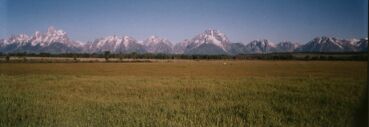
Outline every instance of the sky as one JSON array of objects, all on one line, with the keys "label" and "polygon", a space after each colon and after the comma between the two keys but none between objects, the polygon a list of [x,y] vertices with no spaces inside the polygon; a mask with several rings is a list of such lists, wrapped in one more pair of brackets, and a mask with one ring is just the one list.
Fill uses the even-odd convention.
[{"label": "sky", "polygon": [[66,31],[69,37],[74,40],[87,41],[92,41],[97,38],[112,35],[116,35],[120,36],[127,35],[131,36],[139,40],[143,40],[152,35],[154,35],[168,39],[175,43],[191,38],[207,29],[216,29],[226,34],[231,42],[240,42],[247,43],[253,40],[266,39],[276,42],[288,40],[294,42],[305,43],[318,36],[333,36],[339,38],[360,38],[367,37],[368,33],[368,0],[0,0],[0,38],[5,38],[11,35],[22,33],[32,35],[36,31],[46,32],[49,25]]}]

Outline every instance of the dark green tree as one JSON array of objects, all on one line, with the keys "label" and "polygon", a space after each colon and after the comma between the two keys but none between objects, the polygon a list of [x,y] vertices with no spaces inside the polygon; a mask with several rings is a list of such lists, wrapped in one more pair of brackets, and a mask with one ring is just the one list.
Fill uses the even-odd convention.
[{"label": "dark green tree", "polygon": [[7,54],[5,58],[6,62],[9,62],[10,60],[10,56],[8,55]]},{"label": "dark green tree", "polygon": [[73,58],[74,62],[78,62],[77,55],[74,55]]},{"label": "dark green tree", "polygon": [[120,62],[122,62],[123,58],[122,52],[119,53],[119,58]]},{"label": "dark green tree", "polygon": [[110,51],[105,51],[104,54],[105,61],[108,62],[110,57]]}]

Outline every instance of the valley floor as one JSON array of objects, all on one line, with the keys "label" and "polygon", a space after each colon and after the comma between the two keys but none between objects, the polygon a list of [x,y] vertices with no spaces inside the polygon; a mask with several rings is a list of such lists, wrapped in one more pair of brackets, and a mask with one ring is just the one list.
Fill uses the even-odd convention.
[{"label": "valley floor", "polygon": [[205,61],[179,60],[175,61],[143,63],[0,63],[0,126],[187,126],[304,126],[308,127],[323,126],[354,126],[362,103],[362,96],[367,88],[367,62],[335,61],[275,61],[219,60]]}]

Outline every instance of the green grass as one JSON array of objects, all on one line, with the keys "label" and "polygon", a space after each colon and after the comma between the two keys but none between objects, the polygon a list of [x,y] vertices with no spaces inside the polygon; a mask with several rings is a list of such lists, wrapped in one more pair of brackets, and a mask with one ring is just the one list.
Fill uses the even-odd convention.
[{"label": "green grass", "polygon": [[299,127],[304,126],[308,127],[317,126],[352,126],[361,102],[361,97],[366,86],[367,69],[366,62],[319,61],[182,61],[171,61],[167,62],[143,63],[84,63],[6,64],[0,64],[0,126],[186,126],[294,126]]}]

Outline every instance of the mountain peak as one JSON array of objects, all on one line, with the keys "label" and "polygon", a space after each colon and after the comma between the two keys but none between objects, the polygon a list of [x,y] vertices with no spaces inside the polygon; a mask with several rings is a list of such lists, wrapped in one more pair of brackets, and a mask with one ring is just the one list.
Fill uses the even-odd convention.
[{"label": "mountain peak", "polygon": [[299,45],[300,44],[292,42],[288,41],[281,41],[283,42],[279,42],[276,46],[276,47],[275,51],[278,52],[293,52],[297,47],[298,49]]},{"label": "mountain peak", "polygon": [[313,39],[313,42],[322,43],[326,43],[337,42],[335,41],[339,40],[334,37],[322,36],[321,37],[317,37]]},{"label": "mountain peak", "polygon": [[227,54],[230,43],[228,39],[224,34],[217,30],[213,29],[207,29],[190,40],[186,40],[182,42],[177,44],[175,47],[178,51],[175,52],[179,53],[183,52],[186,54],[208,54],[206,53],[213,54]]},{"label": "mountain peak", "polygon": [[342,42],[344,40],[339,40],[333,37],[323,36],[321,37],[317,37],[310,41],[306,44],[297,49],[298,51],[311,52],[337,52],[344,51],[345,49],[345,47]]},{"label": "mountain peak", "polygon": [[77,43],[69,39],[66,35],[66,33],[61,30],[58,30],[53,27],[49,27],[46,33],[42,33],[38,31],[35,32],[31,37],[25,34],[21,34],[14,36],[12,36],[6,40],[2,41],[7,45],[2,45],[4,49],[3,48],[3,52],[17,52],[21,51],[21,52],[25,51],[30,52],[59,52],[57,53],[64,52],[77,52],[79,51],[80,43]]},{"label": "mountain peak", "polygon": [[275,47],[275,44],[266,39],[261,39],[259,40],[255,40],[250,43],[252,45],[256,45],[264,47],[268,46],[271,47]]},{"label": "mountain peak", "polygon": [[172,43],[168,40],[157,36],[151,35],[153,36],[148,37],[143,43],[146,48],[148,52],[153,53],[172,53]]},{"label": "mountain peak", "polygon": [[49,36],[66,36],[66,32],[62,31],[64,30],[59,29],[59,30],[52,26],[49,26],[46,34]]},{"label": "mountain peak", "polygon": [[148,37],[144,42],[145,45],[153,45],[161,43],[168,44],[166,45],[172,46],[171,42],[168,40],[164,38],[159,37],[159,36],[152,35]]},{"label": "mountain peak", "polygon": [[126,36],[123,36],[124,43],[125,42],[132,41],[136,41],[133,37],[125,35]]},{"label": "mountain peak", "polygon": [[37,31],[34,33],[34,36],[41,36],[41,32]]},{"label": "mountain peak", "polygon": [[225,50],[225,44],[226,46],[229,42],[228,38],[221,32],[217,30],[213,29],[207,29],[209,30],[205,30],[205,31],[194,38],[193,37],[192,42],[197,43],[198,43],[199,47],[202,44],[213,44],[217,46],[223,48],[221,49]]},{"label": "mountain peak", "polygon": [[214,29],[208,29],[204,31],[205,34],[214,36],[214,34],[220,34],[220,32],[218,30]]},{"label": "mountain peak", "polygon": [[14,43],[21,42],[25,42],[29,41],[30,37],[28,35],[24,34],[20,34],[18,35],[12,35],[8,40],[9,42]]},{"label": "mountain peak", "polygon": [[224,33],[221,32],[215,29],[208,29],[206,30],[201,34],[205,35],[216,36],[220,36],[224,37],[225,36]]},{"label": "mountain peak", "polygon": [[85,45],[86,49],[84,49],[88,52],[99,52],[108,51],[116,53],[124,53],[139,52],[137,53],[145,52],[145,50],[142,45],[137,43],[136,39],[132,38],[134,37],[127,36],[123,36],[111,35],[112,36],[108,36],[97,39],[93,42],[88,43]]}]

